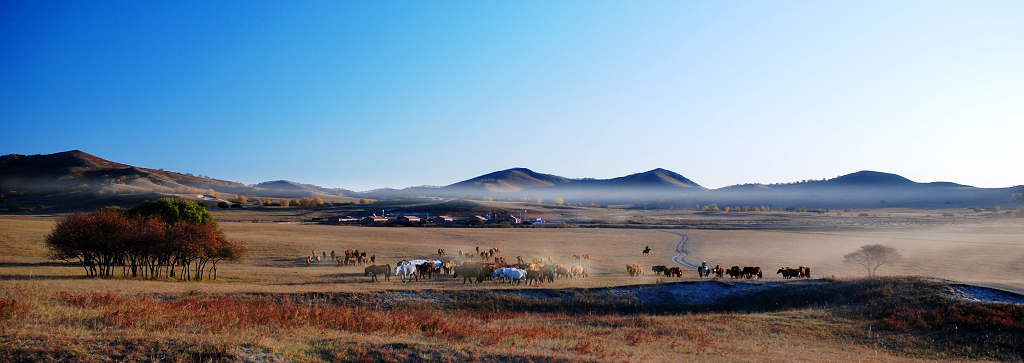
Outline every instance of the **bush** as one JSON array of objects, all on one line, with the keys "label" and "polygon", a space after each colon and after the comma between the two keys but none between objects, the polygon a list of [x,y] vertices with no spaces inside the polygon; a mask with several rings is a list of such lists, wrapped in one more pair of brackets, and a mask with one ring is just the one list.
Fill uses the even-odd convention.
[{"label": "bush", "polygon": [[226,201],[222,201],[217,204],[219,208],[228,208],[230,207],[229,203],[225,202]]},{"label": "bush", "polygon": [[10,212],[16,212],[21,211],[23,210],[17,202],[10,202],[7,209]]}]

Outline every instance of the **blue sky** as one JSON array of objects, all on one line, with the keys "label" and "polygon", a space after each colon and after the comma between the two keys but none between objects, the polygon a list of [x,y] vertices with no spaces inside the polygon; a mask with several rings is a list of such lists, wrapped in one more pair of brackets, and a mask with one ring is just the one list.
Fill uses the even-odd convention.
[{"label": "blue sky", "polygon": [[0,1],[0,154],[43,154],[78,149],[121,163],[203,175],[250,184],[280,179],[355,190],[446,184],[516,166],[568,177],[610,178],[665,167],[710,188],[750,182],[769,183],[828,178],[865,169],[896,173],[920,182],[949,181],[982,187],[1006,187],[1024,183],[1019,156],[1024,130],[1024,1],[843,1],[447,2],[54,2]]}]

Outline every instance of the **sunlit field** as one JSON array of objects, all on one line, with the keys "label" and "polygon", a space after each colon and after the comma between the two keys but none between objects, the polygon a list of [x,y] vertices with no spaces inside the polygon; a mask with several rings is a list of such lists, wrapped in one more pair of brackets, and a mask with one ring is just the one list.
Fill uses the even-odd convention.
[{"label": "sunlit field", "polygon": [[[621,313],[587,309],[600,302],[583,299],[580,310],[561,311],[540,300],[505,301],[505,295],[476,295],[478,291],[589,289],[698,280],[696,271],[687,267],[681,279],[652,274],[630,278],[624,266],[635,263],[648,270],[654,265],[674,266],[684,240],[687,263],[732,266],[759,266],[766,272],[763,281],[784,281],[774,271],[783,266],[810,266],[812,277],[846,281],[868,275],[864,267],[841,263],[843,255],[871,243],[894,245],[904,258],[877,271],[884,276],[924,276],[1022,292],[1024,285],[1024,226],[1009,224],[880,228],[719,230],[699,229],[582,228],[438,228],[338,226],[292,223],[219,222],[228,237],[245,245],[249,252],[241,262],[220,264],[217,281],[185,282],[171,279],[85,278],[81,267],[47,259],[44,237],[53,228],[53,217],[0,216],[0,319],[5,319],[0,359],[103,361],[115,356],[123,360],[242,361],[265,358],[271,361],[482,361],[505,360],[556,361],[663,361],[684,359],[706,361],[903,361],[1020,360],[1020,353],[1001,345],[986,346],[968,339],[937,347],[935,337],[903,326],[896,330],[871,318],[814,305],[781,310],[654,314],[623,309]],[[586,266],[590,276],[528,286],[494,282],[468,283],[445,274],[418,281],[370,281],[360,266],[341,266],[328,259],[307,265],[306,256],[355,249],[374,255],[378,264],[421,258],[459,260],[459,251],[476,253],[477,246],[483,251],[497,246],[508,261],[550,259],[555,263]],[[386,304],[387,294],[446,293],[460,302],[446,305],[433,301]],[[652,248],[648,257],[641,254],[645,246]],[[437,249],[446,249],[446,257],[438,257]],[[577,262],[573,255],[590,254]]]}]

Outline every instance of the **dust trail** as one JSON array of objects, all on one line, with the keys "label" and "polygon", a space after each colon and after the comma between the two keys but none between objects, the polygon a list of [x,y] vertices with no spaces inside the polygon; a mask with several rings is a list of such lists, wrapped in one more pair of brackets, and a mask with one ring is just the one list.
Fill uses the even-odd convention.
[{"label": "dust trail", "polygon": [[661,232],[677,235],[681,237],[680,241],[676,244],[675,250],[677,253],[672,260],[676,263],[684,267],[693,268],[697,268],[698,266],[694,264],[686,262],[685,258],[690,254],[684,249],[686,245],[690,239],[688,235],[683,234],[674,232],[662,231]]}]

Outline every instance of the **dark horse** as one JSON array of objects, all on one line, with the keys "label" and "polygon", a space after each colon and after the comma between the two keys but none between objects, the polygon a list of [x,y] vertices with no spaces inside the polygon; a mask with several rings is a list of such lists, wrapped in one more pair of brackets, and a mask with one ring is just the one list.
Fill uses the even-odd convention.
[{"label": "dark horse", "polygon": [[710,268],[706,266],[699,266],[697,270],[698,270],[699,277],[701,277],[701,278],[710,276],[711,272],[712,272]]},{"label": "dark horse", "polygon": [[386,281],[390,281],[389,279],[391,268],[392,267],[388,264],[384,265],[373,265],[369,266],[364,269],[364,276],[370,276],[372,273],[371,281],[378,281],[377,275],[384,275]]},{"label": "dark horse", "polygon": [[649,246],[645,246],[645,250],[644,248],[643,253],[644,256],[648,256],[651,249],[650,250]]}]

